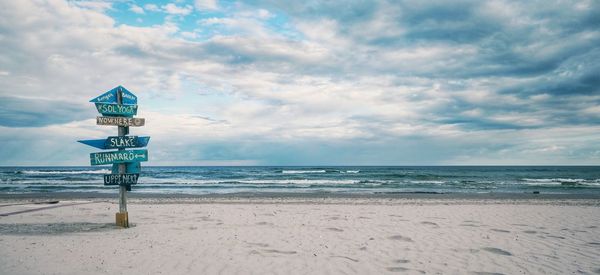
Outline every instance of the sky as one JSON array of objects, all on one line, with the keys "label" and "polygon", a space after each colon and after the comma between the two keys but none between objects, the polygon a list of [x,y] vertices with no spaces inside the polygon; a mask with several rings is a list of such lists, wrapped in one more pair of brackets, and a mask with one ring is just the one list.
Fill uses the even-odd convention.
[{"label": "sky", "polygon": [[116,127],[94,125],[97,112],[89,100],[121,84],[138,96],[138,116],[146,119],[146,127],[132,128],[130,134],[150,136],[148,165],[600,165],[600,1],[334,1],[230,1],[208,0],[184,1],[62,1],[0,0],[0,165],[89,165],[89,154],[98,150],[75,141],[116,135]]}]

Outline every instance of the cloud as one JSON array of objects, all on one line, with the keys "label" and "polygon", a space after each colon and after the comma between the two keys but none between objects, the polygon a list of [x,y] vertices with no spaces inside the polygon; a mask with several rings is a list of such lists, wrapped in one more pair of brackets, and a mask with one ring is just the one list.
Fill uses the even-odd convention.
[{"label": "cloud", "polygon": [[170,4],[163,5],[162,8],[166,13],[173,15],[185,16],[191,13],[193,9],[193,7],[189,5],[188,5],[181,7],[173,3],[168,3]]},{"label": "cloud", "polygon": [[137,5],[133,4],[129,6],[131,7],[130,8],[129,10],[137,14],[143,14],[145,13],[143,8]]},{"label": "cloud", "polygon": [[156,12],[160,11],[160,8],[155,4],[145,4],[144,7],[144,9],[151,11]]},{"label": "cloud", "polygon": [[14,97],[6,96],[0,96],[0,126],[11,127],[38,127],[42,126],[67,123],[73,121],[80,120],[85,114],[89,115],[94,113],[89,111],[84,104],[75,103],[67,101],[62,101],[43,99]]},{"label": "cloud", "polygon": [[195,0],[194,3],[195,8],[200,11],[211,10],[216,10],[219,8],[218,5],[218,1],[216,0]]},{"label": "cloud", "polygon": [[[140,100],[140,116],[147,118],[147,126],[134,132],[151,135],[156,164],[246,163],[263,165],[354,164],[598,164],[598,129],[600,37],[597,2],[584,4],[489,1],[427,1],[362,1],[334,2],[326,1],[298,2],[256,1],[233,4],[207,1],[190,6],[145,4],[142,11],[168,13],[162,24],[134,27],[108,15],[107,10],[61,1],[38,3],[20,1],[0,3],[0,37],[3,49],[0,53],[0,128],[0,142],[10,140],[14,146],[26,144],[15,141],[28,135],[43,135],[51,146],[71,137],[97,138],[111,133],[92,124],[95,110],[87,100],[120,84],[137,94]],[[45,163],[32,155],[56,156],[66,163],[78,164],[85,149],[71,148],[62,152],[41,147],[32,148],[19,157],[3,149],[1,155],[8,163]],[[220,11],[205,18],[191,18],[194,7],[199,11]],[[168,16],[187,16],[185,20],[174,22]]]},{"label": "cloud", "polygon": [[100,12],[104,12],[108,10],[112,9],[112,3],[105,1],[75,1],[71,3],[78,7],[89,9]]}]

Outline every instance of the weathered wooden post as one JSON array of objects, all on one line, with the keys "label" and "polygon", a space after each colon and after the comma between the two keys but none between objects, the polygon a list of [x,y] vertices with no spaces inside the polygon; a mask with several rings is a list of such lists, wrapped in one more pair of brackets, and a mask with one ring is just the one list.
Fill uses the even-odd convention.
[{"label": "weathered wooden post", "polygon": [[147,150],[124,150],[127,148],[136,148],[145,147],[148,143],[150,137],[128,136],[130,126],[137,127],[145,125],[145,119],[132,117],[137,114],[137,97],[123,87],[119,86],[89,101],[95,103],[97,110],[103,115],[96,118],[97,125],[107,125],[118,126],[118,135],[109,137],[107,139],[87,140],[80,140],[79,142],[101,149],[117,149],[117,151],[94,153],[90,154],[91,165],[99,165],[112,164],[112,174],[104,175],[104,185],[119,185],[119,211],[116,215],[116,225],[127,228],[129,226],[126,195],[126,191],[131,191],[131,185],[137,184],[141,167],[139,162],[148,160],[148,154]]},{"label": "weathered wooden post", "polygon": [[[127,186],[119,185],[119,211],[116,215],[116,225],[127,228],[129,227],[128,217],[126,196]],[[118,136],[123,137],[127,135],[129,130],[129,126],[118,126]],[[122,163],[118,165],[119,175],[123,175],[126,174],[126,164]],[[123,94],[120,88],[117,92],[117,104],[121,105],[123,102],[122,98]],[[119,148],[118,151],[124,151],[124,148]]]}]

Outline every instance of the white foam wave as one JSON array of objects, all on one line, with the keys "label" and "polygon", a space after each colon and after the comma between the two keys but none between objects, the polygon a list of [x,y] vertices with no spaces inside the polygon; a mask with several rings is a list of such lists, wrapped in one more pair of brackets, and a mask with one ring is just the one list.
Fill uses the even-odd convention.
[{"label": "white foam wave", "polygon": [[242,179],[236,180],[214,179],[210,180],[204,179],[169,178],[168,179],[154,178],[140,178],[143,183],[156,184],[174,184],[197,185],[241,185],[245,184],[254,185],[341,185],[356,184],[363,183],[359,180],[335,180],[313,179],[262,179],[246,180]]},{"label": "white foam wave", "polygon": [[102,169],[100,170],[90,170],[70,171],[54,171],[34,170],[28,170],[20,171],[21,173],[26,174],[107,174],[111,173],[111,171],[107,169]]},{"label": "white foam wave", "polygon": [[411,183],[418,184],[443,184],[446,182],[444,181],[428,180],[413,180],[409,182]]},{"label": "white foam wave", "polygon": [[342,173],[350,173],[355,174],[360,172],[360,170],[347,170],[345,171],[339,171]]},{"label": "white foam wave", "polygon": [[[8,180],[1,183],[13,186],[44,185],[68,186],[72,186],[74,185],[73,181],[58,180],[46,179],[35,179],[33,180],[24,180],[14,181]],[[100,179],[81,181],[77,181],[77,185],[82,183],[86,184],[103,184],[102,178],[98,178]]]},{"label": "white foam wave", "polygon": [[524,184],[533,185],[567,185],[571,184],[576,185],[581,185],[600,186],[600,179],[592,180],[581,179],[565,178],[524,178],[520,180],[522,180]]},{"label": "white foam wave", "polygon": [[315,173],[326,173],[326,170],[283,170],[282,173],[285,174],[298,174]]}]

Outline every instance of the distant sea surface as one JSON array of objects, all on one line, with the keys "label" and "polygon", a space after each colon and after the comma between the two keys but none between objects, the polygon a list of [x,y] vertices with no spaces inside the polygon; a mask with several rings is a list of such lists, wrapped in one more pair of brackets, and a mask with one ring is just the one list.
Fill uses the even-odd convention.
[{"label": "distant sea surface", "polygon": [[[171,194],[227,194],[244,192],[253,193],[350,193],[359,194],[429,192],[438,193],[530,193],[535,191],[557,194],[600,194],[600,167],[548,166],[421,166],[391,167],[381,166],[341,167],[319,166],[317,167],[143,167],[138,184],[133,187],[133,192]],[[112,193],[119,189],[115,186],[104,186],[102,175],[110,173],[109,168],[83,167],[0,167],[0,193],[87,192]]]}]

